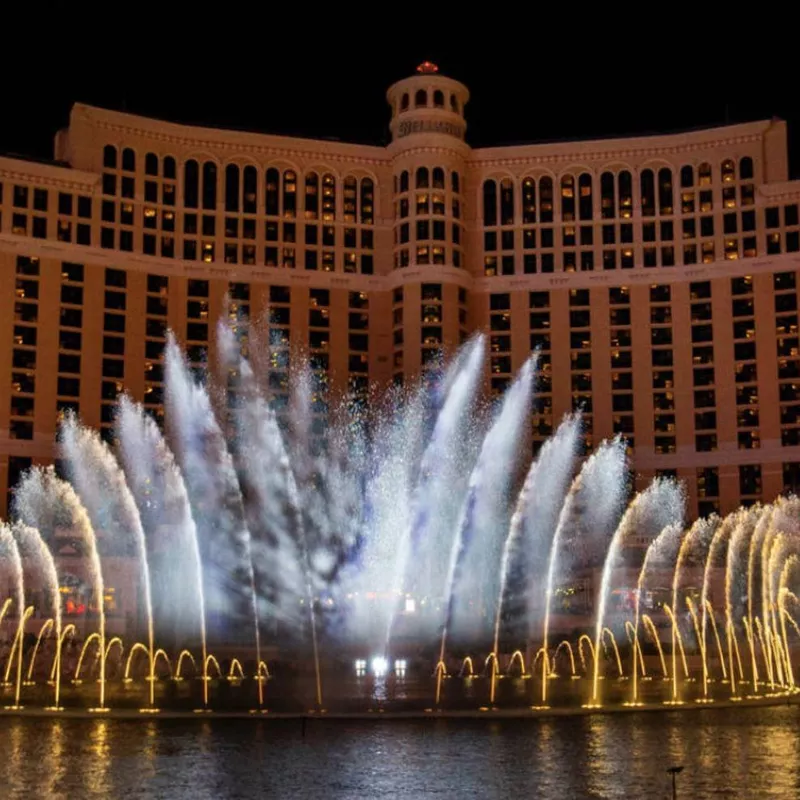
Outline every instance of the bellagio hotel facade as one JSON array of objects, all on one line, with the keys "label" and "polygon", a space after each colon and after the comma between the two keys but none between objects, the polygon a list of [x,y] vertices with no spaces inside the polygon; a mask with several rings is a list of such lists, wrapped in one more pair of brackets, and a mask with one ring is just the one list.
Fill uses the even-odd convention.
[{"label": "bellagio hotel facade", "polygon": [[167,329],[177,332],[193,364],[214,363],[214,323],[224,312],[268,319],[274,349],[263,371],[279,405],[288,399],[288,370],[292,354],[305,351],[320,382],[332,391],[365,396],[393,383],[411,384],[477,330],[488,336],[486,393],[500,393],[533,350],[539,351],[541,370],[530,428],[530,452],[535,453],[568,410],[584,409],[586,451],[617,432],[626,436],[639,485],[658,474],[675,475],[687,485],[690,513],[727,512],[741,503],[770,500],[800,483],[800,356],[798,352],[798,297],[800,261],[800,182],[788,181],[786,124],[773,120],[668,135],[471,149],[466,140],[467,88],[427,63],[389,88],[391,143],[383,147],[185,126],[77,104],[56,140],[52,163],[0,156],[0,517],[21,472],[32,464],[52,462],[59,415],[69,408],[108,436],[119,392],[127,391],[160,418],[164,388],[162,357]]}]

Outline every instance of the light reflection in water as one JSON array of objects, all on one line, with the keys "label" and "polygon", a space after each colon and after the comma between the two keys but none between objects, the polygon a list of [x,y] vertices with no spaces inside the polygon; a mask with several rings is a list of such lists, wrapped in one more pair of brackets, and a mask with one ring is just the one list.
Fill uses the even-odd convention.
[{"label": "light reflection in water", "polygon": [[102,796],[111,795],[111,788],[109,784],[109,768],[111,764],[112,754],[109,744],[110,730],[113,723],[104,719],[94,721],[89,734],[90,738],[89,751],[84,758],[85,763],[81,765],[81,770],[84,774],[87,788],[93,795]]},{"label": "light reflection in water", "polygon": [[142,721],[0,718],[0,763],[4,764],[1,797],[160,797],[176,800],[239,796],[354,798],[358,797],[534,797],[538,800],[596,797],[607,798],[670,797],[667,767],[676,763],[685,766],[678,780],[679,797],[794,798],[800,796],[800,712],[794,707],[699,710],[513,721],[488,716],[481,720],[441,720],[376,722],[309,720],[304,738],[297,721],[153,720]]},{"label": "light reflection in water", "polygon": [[[61,796],[61,786],[66,770],[66,759],[64,755],[66,734],[63,720],[55,719],[49,727],[49,734],[46,755],[42,765],[43,778],[46,786],[43,796]],[[33,728],[29,733],[34,734]]]}]

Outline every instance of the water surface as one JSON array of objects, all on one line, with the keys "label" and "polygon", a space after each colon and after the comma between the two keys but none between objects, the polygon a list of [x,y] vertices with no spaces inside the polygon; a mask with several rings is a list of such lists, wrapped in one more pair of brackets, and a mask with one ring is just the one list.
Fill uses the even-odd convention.
[{"label": "water surface", "polygon": [[678,783],[678,798],[798,798],[800,794],[800,708],[784,707],[637,713],[531,720],[393,720],[359,721],[309,720],[303,737],[300,721],[236,720],[143,721],[0,718],[1,797],[19,798],[188,798],[426,798],[527,798],[569,800],[581,798],[669,798],[671,790],[666,768],[674,763],[685,766]]}]

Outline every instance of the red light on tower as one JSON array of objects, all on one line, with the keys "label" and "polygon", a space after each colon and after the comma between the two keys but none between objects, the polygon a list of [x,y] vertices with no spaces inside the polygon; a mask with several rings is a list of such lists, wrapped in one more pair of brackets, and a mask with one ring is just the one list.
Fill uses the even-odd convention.
[{"label": "red light on tower", "polygon": [[433,74],[437,73],[439,69],[437,65],[431,62],[426,60],[418,66],[416,71],[421,74]]}]

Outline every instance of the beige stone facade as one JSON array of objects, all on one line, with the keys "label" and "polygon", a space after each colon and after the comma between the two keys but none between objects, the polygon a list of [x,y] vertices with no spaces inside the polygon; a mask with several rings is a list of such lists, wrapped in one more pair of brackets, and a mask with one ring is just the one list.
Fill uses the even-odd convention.
[{"label": "beige stone facade", "polygon": [[686,481],[691,513],[730,510],[743,501],[768,500],[800,480],[800,418],[797,302],[800,259],[800,184],[788,181],[786,125],[774,120],[671,135],[474,149],[466,142],[467,87],[428,68],[388,89],[392,141],[386,148],[191,127],[76,104],[67,129],[58,133],[53,164],[0,157],[0,516],[6,511],[7,493],[22,468],[52,461],[58,414],[75,407],[87,423],[107,430],[122,389],[161,414],[163,343],[167,327],[181,337],[194,363],[214,356],[214,325],[229,294],[233,311],[260,317],[270,308],[272,341],[286,345],[269,363],[269,383],[280,398],[286,392],[289,351],[302,347],[332,390],[366,394],[368,385],[415,381],[442,348],[449,352],[476,330],[489,338],[486,391],[501,391],[534,347],[544,363],[532,426],[532,453],[572,407],[585,408],[587,448],[618,432],[628,437],[639,484],[662,471]]}]

